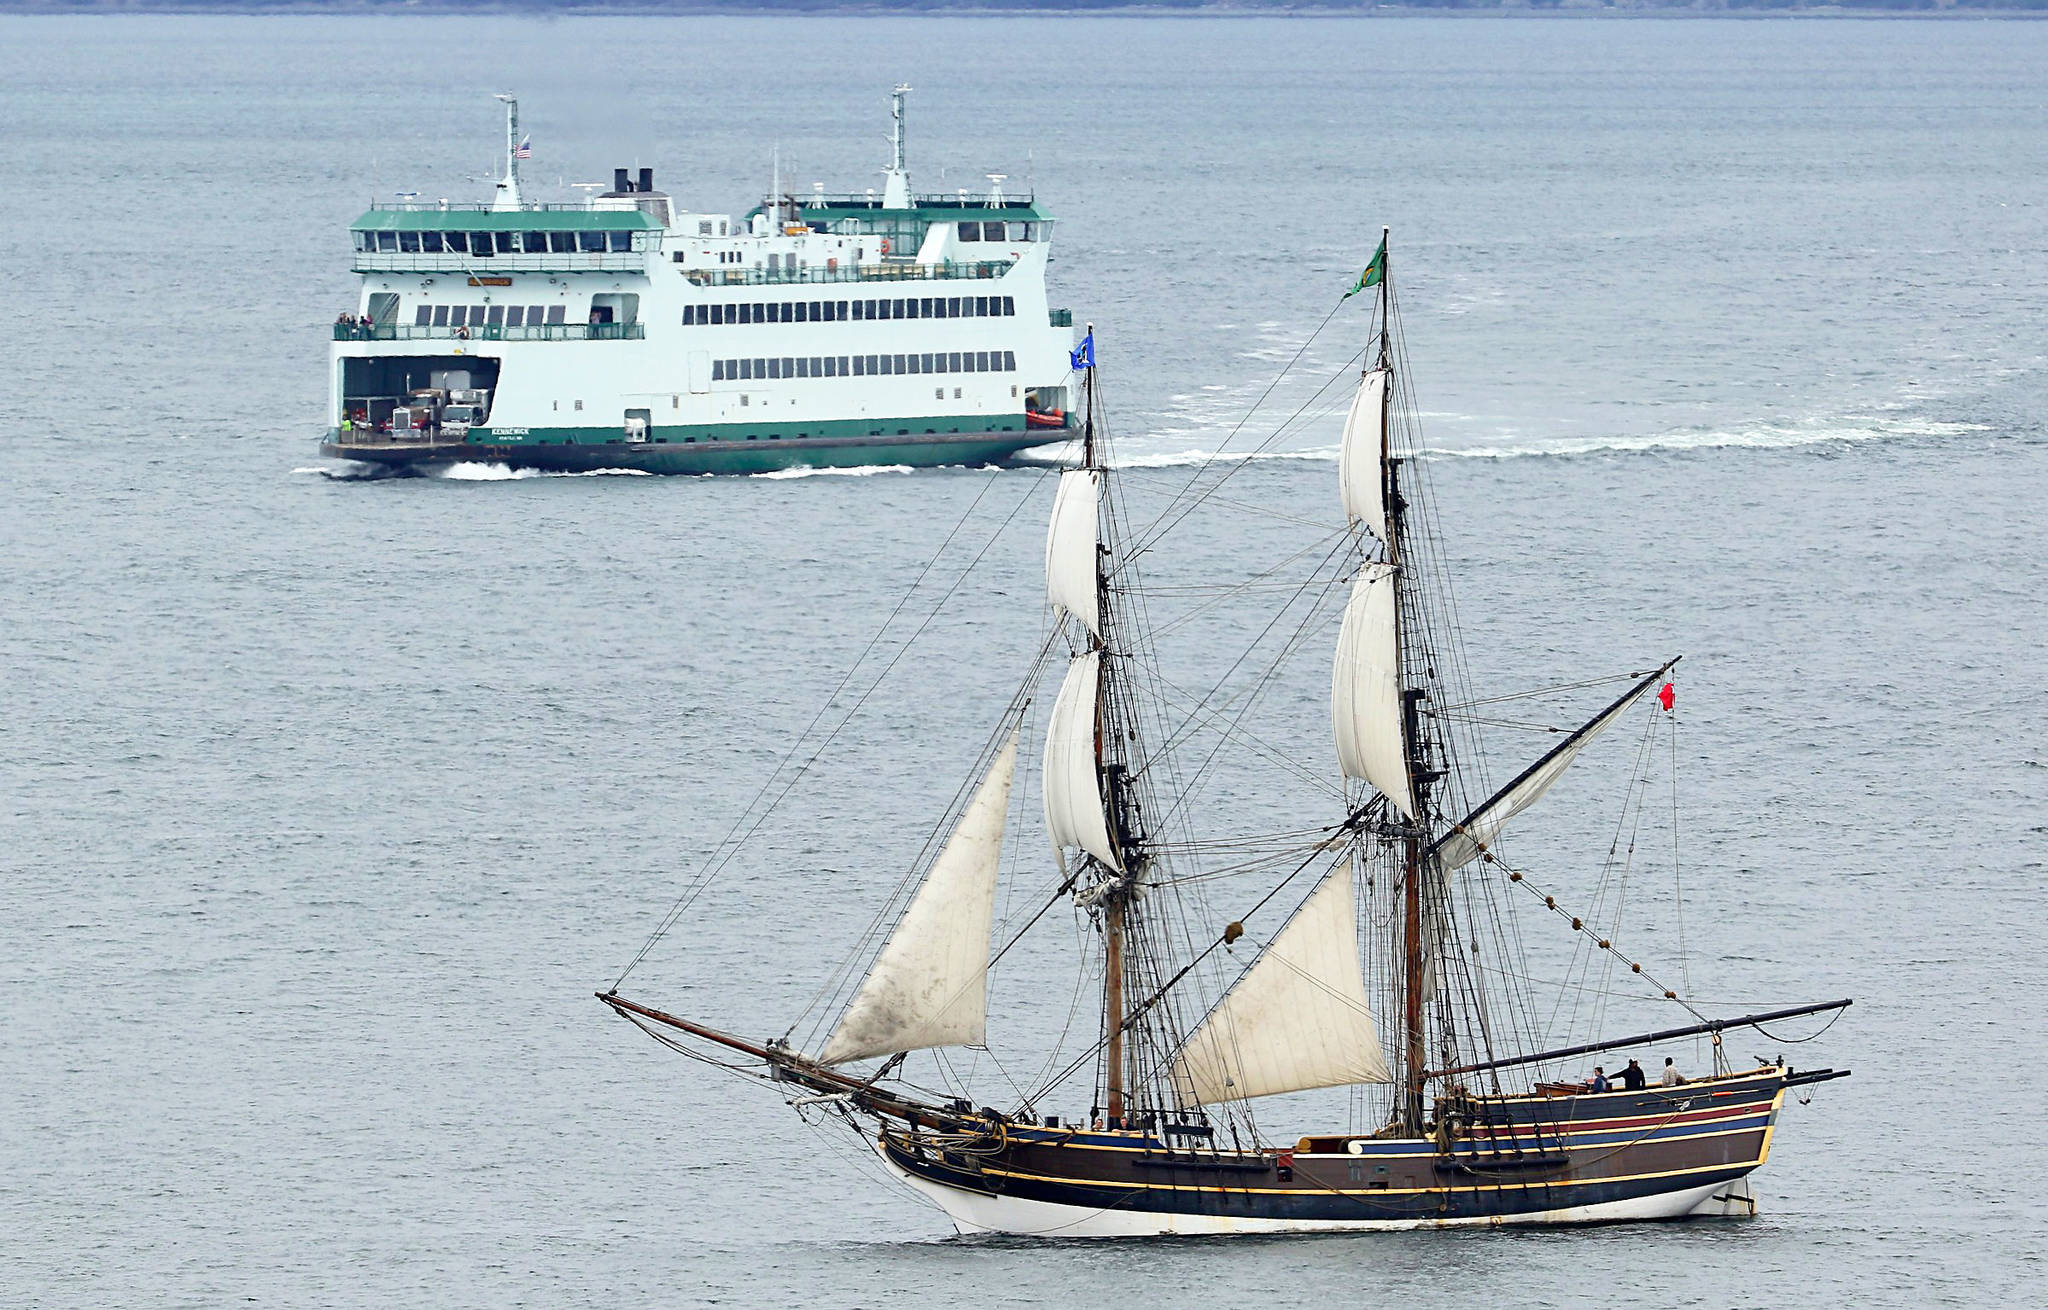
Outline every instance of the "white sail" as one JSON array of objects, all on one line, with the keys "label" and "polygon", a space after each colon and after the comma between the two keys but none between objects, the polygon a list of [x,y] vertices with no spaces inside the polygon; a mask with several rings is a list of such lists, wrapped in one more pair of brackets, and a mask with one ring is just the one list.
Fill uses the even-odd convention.
[{"label": "white sail", "polygon": [[1049,601],[1058,609],[1074,614],[1095,636],[1100,637],[1100,605],[1097,577],[1098,513],[1100,478],[1099,470],[1079,469],[1063,472],[1056,493],[1046,547],[1046,575]]},{"label": "white sail", "polygon": [[1319,1087],[1392,1081],[1365,992],[1358,936],[1353,874],[1348,860],[1315,891],[1197,1028],[1171,1063],[1171,1075],[1182,1094],[1195,1103],[1207,1104]]},{"label": "white sail", "polygon": [[1101,654],[1096,650],[1074,657],[1052,708],[1045,746],[1043,777],[1044,806],[1048,831],[1056,847],[1075,846],[1084,849],[1115,870],[1123,869],[1109,836],[1096,747],[1096,723]]},{"label": "white sail", "polygon": [[1387,539],[1385,496],[1384,443],[1385,395],[1390,373],[1385,369],[1372,369],[1363,375],[1344,427],[1340,453],[1340,485],[1347,522],[1361,523],[1383,542]]},{"label": "white sail", "polygon": [[1333,723],[1340,765],[1345,776],[1369,781],[1407,817],[1415,817],[1404,745],[1400,696],[1394,567],[1384,564],[1365,564],[1353,586],[1338,639],[1333,678]]},{"label": "white sail", "polygon": [[1473,861],[1497,839],[1509,819],[1531,806],[1552,787],[1584,749],[1660,680],[1662,669],[1614,703],[1531,766],[1438,841],[1431,854],[1442,871],[1449,872]]},{"label": "white sail", "polygon": [[985,1040],[986,974],[1002,841],[1018,744],[1014,733],[989,770],[824,1049],[821,1061],[831,1064],[915,1049],[980,1044]]}]

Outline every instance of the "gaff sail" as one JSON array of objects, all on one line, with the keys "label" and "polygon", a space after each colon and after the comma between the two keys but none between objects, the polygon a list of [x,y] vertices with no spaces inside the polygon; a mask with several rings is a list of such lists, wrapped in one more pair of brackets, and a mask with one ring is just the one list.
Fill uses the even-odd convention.
[{"label": "gaff sail", "polygon": [[1328,1086],[1391,1082],[1391,1073],[1380,1044],[1363,979],[1352,867],[1348,860],[1308,898],[1192,1034],[1170,1064],[1174,1084],[1190,1102],[1205,1104]]},{"label": "gaff sail", "polygon": [[986,976],[1001,848],[1017,753],[1017,738],[1014,731],[991,767],[819,1057],[823,1063],[834,1064],[908,1050],[983,1043],[986,1024]]}]

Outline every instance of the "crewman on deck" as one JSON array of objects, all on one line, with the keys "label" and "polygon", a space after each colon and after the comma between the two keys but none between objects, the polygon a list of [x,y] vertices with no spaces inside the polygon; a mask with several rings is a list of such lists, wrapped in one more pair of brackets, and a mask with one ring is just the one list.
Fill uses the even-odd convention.
[{"label": "crewman on deck", "polygon": [[1629,1090],[1642,1090],[1647,1084],[1647,1075],[1641,1068],[1637,1060],[1632,1058],[1619,1076],[1624,1087]]},{"label": "crewman on deck", "polygon": [[1672,1058],[1667,1057],[1660,1081],[1661,1086],[1671,1087],[1684,1084],[1687,1080],[1683,1074],[1677,1071]]}]

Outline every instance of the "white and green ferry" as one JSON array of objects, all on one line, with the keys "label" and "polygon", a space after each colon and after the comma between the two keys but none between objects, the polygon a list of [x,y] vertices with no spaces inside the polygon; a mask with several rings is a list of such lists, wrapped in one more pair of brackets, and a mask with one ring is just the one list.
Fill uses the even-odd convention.
[{"label": "white and green ferry", "polygon": [[683,210],[655,186],[651,169],[617,169],[610,189],[569,204],[533,203],[522,198],[517,104],[507,96],[507,163],[490,202],[470,205],[405,197],[369,210],[352,225],[359,304],[334,324],[330,422],[323,455],[395,467],[480,460],[552,470],[630,469],[661,473],[754,472],[800,466],[981,464],[1066,438],[1072,314],[1049,306],[1045,286],[1052,223],[1029,196],[1006,195],[998,174],[980,192],[913,194],[903,154],[902,86],[894,92],[894,157],[880,193],[789,196],[779,180],[761,205],[741,218]]}]

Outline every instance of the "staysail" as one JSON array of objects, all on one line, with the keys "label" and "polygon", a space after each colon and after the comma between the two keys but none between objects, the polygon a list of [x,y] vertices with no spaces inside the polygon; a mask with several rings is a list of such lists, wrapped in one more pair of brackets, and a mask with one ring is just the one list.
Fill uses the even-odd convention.
[{"label": "staysail", "polygon": [[1364,988],[1352,867],[1348,860],[1314,892],[1191,1035],[1169,1066],[1176,1086],[1192,1102],[1205,1104],[1328,1086],[1392,1081]]},{"label": "staysail", "polygon": [[1074,614],[1099,639],[1101,632],[1097,569],[1098,515],[1101,471],[1094,469],[1076,469],[1063,472],[1057,489],[1046,546],[1046,574],[1049,599],[1056,609]]},{"label": "staysail", "polygon": [[1515,778],[1453,828],[1431,848],[1429,855],[1443,872],[1450,872],[1474,860],[1497,839],[1507,821],[1533,804],[1549,790],[1584,749],[1660,681],[1675,660],[1652,673]]},{"label": "staysail", "polygon": [[1394,566],[1368,562],[1355,581],[1340,630],[1333,674],[1333,724],[1340,765],[1345,776],[1370,782],[1406,816],[1413,819],[1415,809],[1407,765],[1400,697]]},{"label": "staysail", "polygon": [[1390,373],[1386,368],[1373,368],[1364,374],[1343,428],[1339,469],[1342,500],[1347,523],[1362,523],[1378,540],[1387,541],[1384,458],[1385,399]]},{"label": "staysail", "polygon": [[908,1050],[983,1043],[985,1037],[986,979],[998,868],[1017,751],[1014,731],[991,767],[819,1057],[830,1065]]},{"label": "staysail", "polygon": [[1097,748],[1097,706],[1101,669],[1101,652],[1089,651],[1074,657],[1054,703],[1047,732],[1042,783],[1047,827],[1055,846],[1076,846],[1089,852],[1111,868],[1122,872],[1122,863],[1109,835]]}]

